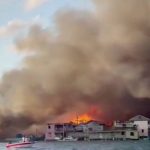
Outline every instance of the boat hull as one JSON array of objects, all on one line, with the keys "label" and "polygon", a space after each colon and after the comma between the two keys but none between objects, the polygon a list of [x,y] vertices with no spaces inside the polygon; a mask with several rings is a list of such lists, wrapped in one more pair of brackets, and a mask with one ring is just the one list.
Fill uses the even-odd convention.
[{"label": "boat hull", "polygon": [[32,147],[33,143],[29,142],[22,142],[24,143],[19,143],[7,144],[6,147],[9,148],[28,148]]},{"label": "boat hull", "polygon": [[73,142],[77,141],[77,139],[67,140],[69,139],[65,140],[67,139],[61,139],[63,140],[59,140],[57,141],[64,142]]}]

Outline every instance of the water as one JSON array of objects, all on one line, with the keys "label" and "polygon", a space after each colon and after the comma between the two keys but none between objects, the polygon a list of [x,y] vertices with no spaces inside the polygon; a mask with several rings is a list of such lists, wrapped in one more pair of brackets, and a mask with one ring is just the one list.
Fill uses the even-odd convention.
[{"label": "water", "polygon": [[[16,150],[150,150],[150,141],[148,140],[142,140],[140,141],[103,141],[85,142],[43,142],[35,143],[33,147],[32,148],[28,148],[22,149],[24,148],[19,148]],[[5,147],[6,143],[0,143],[0,150],[8,150]]]}]

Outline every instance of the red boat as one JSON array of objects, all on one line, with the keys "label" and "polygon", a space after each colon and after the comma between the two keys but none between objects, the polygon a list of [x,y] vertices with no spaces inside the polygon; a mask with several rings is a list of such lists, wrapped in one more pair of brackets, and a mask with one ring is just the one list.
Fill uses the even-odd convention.
[{"label": "red boat", "polygon": [[34,142],[30,142],[27,138],[23,138],[20,142],[12,143],[8,143],[6,146],[6,148],[27,148],[32,147],[33,143]]}]

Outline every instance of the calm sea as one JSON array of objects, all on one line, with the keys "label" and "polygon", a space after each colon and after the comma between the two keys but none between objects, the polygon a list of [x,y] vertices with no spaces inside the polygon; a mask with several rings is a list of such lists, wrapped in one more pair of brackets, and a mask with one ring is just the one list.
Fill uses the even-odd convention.
[{"label": "calm sea", "polygon": [[[148,140],[144,140],[146,141],[140,140],[142,141],[105,141],[87,142],[43,142],[35,143],[33,147],[31,148],[19,149],[19,148],[16,150],[150,150],[150,141]],[[5,143],[0,143],[0,150],[8,150],[5,147]]]}]

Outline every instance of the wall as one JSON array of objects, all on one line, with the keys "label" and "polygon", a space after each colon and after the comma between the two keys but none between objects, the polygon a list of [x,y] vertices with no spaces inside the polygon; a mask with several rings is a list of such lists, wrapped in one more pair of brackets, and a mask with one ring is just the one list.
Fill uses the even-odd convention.
[{"label": "wall", "polygon": [[135,123],[137,125],[137,129],[140,137],[148,137],[148,121],[134,121],[134,125]]},{"label": "wall", "polygon": [[[90,140],[117,140],[121,139],[119,140],[129,139],[133,140],[134,138],[134,140],[138,139],[138,132],[135,130],[122,130],[116,131],[118,130],[114,131],[116,130],[112,131],[102,131],[98,133],[99,132],[95,133],[85,133],[81,132],[69,133],[70,136],[77,137],[75,138],[85,137]],[[131,133],[132,131],[132,135]]]},{"label": "wall", "polygon": [[136,131],[131,130],[133,131],[129,130],[126,130],[126,139],[131,139],[135,140],[139,139],[139,136],[138,131],[134,130]]},{"label": "wall", "polygon": [[54,140],[55,138],[55,125],[53,124],[48,124],[46,129],[45,138],[46,141],[50,140]]},{"label": "wall", "polygon": [[96,123],[92,122],[90,123],[88,123],[87,126],[89,132],[98,132],[103,131],[103,127],[104,129],[103,125],[100,125]]}]

